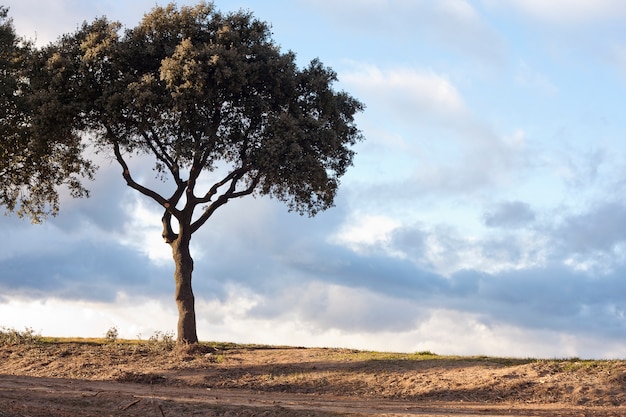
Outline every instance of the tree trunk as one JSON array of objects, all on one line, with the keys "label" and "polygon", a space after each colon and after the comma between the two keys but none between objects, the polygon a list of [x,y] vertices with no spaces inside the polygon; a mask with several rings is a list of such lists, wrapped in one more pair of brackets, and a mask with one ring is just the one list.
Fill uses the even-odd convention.
[{"label": "tree trunk", "polygon": [[177,332],[177,342],[190,344],[197,343],[198,339],[196,329],[196,323],[194,302],[195,302],[191,284],[193,267],[193,260],[190,254],[189,246],[190,242],[190,235],[181,231],[178,237],[169,244],[171,244],[175,266],[174,281],[175,279],[175,298],[177,305],[179,314]]}]

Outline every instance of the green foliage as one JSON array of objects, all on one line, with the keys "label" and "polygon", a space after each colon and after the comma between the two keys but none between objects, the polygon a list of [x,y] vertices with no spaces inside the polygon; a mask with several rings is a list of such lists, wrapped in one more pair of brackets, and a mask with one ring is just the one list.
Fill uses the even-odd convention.
[{"label": "green foliage", "polygon": [[50,74],[42,70],[37,63],[38,53],[31,44],[16,35],[7,9],[0,6],[0,203],[9,211],[16,211],[18,215],[39,222],[48,215],[57,213],[59,206],[58,188],[66,186],[76,198],[88,194],[79,181],[80,176],[91,178],[93,167],[81,154],[84,147],[79,134],[75,130],[71,119],[77,115],[65,112],[58,104],[58,99],[47,93],[45,80]]},{"label": "green foliage", "polygon": [[[93,134],[100,149],[116,156],[123,168],[127,184],[154,199],[180,221],[188,217],[197,205],[208,205],[191,230],[196,231],[216,209],[231,199],[250,194],[267,194],[286,202],[291,209],[312,215],[331,206],[341,177],[352,163],[353,151],[349,148],[362,138],[352,119],[364,106],[346,93],[332,90],[336,74],[316,59],[303,70],[297,69],[293,52],[282,53],[271,37],[269,26],[246,12],[223,14],[217,11],[212,3],[201,3],[194,7],[158,6],[136,27],[120,35],[120,24],[101,18],[67,36],[44,52],[42,64],[47,70],[49,96],[70,113],[81,115],[73,123],[76,128]],[[127,154],[152,154],[158,176],[174,180],[171,196],[163,196],[135,182],[126,163]],[[198,194],[194,187],[202,171],[213,171],[219,168],[226,168],[220,182]],[[183,196],[188,197],[184,210],[174,209]]]},{"label": "green foliage", "polygon": [[415,353],[415,355],[420,356],[425,356],[434,357],[439,356],[439,355],[430,351],[426,350],[427,351],[420,351]]},{"label": "green foliage", "polygon": [[21,345],[32,345],[40,343],[42,337],[32,329],[27,327],[24,331],[21,331],[10,328],[0,327],[0,346]]}]

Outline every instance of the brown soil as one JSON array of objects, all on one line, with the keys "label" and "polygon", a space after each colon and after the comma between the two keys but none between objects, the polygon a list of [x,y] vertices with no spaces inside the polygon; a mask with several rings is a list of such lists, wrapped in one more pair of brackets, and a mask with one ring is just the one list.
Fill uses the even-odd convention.
[{"label": "brown soil", "polygon": [[63,342],[0,347],[0,417],[137,416],[171,417],[176,416],[370,416],[375,415],[398,416],[626,416],[626,361],[545,361],[487,358],[453,358],[424,355],[379,354],[339,349],[248,347],[223,345],[219,348],[204,345],[194,348],[166,350],[159,345],[139,344],[104,344]]}]

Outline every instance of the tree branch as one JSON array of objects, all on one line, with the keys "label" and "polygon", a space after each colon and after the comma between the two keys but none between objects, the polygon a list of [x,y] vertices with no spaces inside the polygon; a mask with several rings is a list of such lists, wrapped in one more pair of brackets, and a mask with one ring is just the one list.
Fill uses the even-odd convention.
[{"label": "tree branch", "polygon": [[163,230],[162,235],[163,238],[166,243],[170,244],[178,238],[178,234],[174,233],[171,225],[171,221],[172,213],[166,209],[162,219]]},{"label": "tree branch", "polygon": [[[243,172],[237,179],[232,181],[228,191],[221,195],[217,200],[207,207],[199,218],[195,222],[191,224],[191,234],[196,231],[209,219],[216,209],[227,203],[230,199],[242,197],[251,194],[259,183],[260,181],[260,174],[256,177],[255,177],[247,188],[241,191],[236,192],[235,189],[237,181],[243,176]],[[213,185],[212,190],[219,188],[218,184]],[[228,175],[231,176],[234,172]]]},{"label": "tree branch", "polygon": [[154,191],[143,186],[132,179],[128,166],[122,155],[118,140],[112,139],[113,146],[116,159],[122,168],[123,170],[123,176],[128,186],[153,199],[160,205],[169,210],[175,210],[174,206],[171,205],[169,201]]},{"label": "tree branch", "polygon": [[248,170],[248,167],[241,167],[231,172],[224,178],[220,181],[214,184],[204,197],[196,200],[197,204],[201,204],[210,202],[212,197],[216,194],[218,189],[226,184],[230,181],[232,181],[231,185],[229,189],[233,189],[239,179],[243,177]]},{"label": "tree branch", "polygon": [[185,182],[181,182],[174,193],[170,198],[168,201],[171,205],[173,208],[177,205],[185,191],[186,187],[187,189],[187,185]]},{"label": "tree branch", "polygon": [[163,163],[167,167],[171,173],[177,185],[179,185],[183,182],[180,176],[179,167],[175,160],[170,157],[167,152],[162,143],[156,139],[156,134],[152,128],[150,130],[151,138],[149,134],[142,130],[141,133],[146,143],[152,151],[157,159]]}]

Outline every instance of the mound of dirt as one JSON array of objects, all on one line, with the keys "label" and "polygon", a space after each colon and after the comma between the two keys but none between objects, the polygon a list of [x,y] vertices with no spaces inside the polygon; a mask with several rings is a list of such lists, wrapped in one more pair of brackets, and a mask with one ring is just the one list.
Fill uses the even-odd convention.
[{"label": "mound of dirt", "polygon": [[411,415],[434,416],[454,415],[621,416],[626,415],[626,361],[559,361],[438,357],[432,354],[422,355],[385,354],[338,349],[256,347],[235,346],[220,347],[201,345],[193,348],[169,350],[147,344],[40,343],[0,347],[0,416],[88,416],[96,415],[129,416],[229,415],[236,416],[269,415],[302,416],[358,415]]}]

